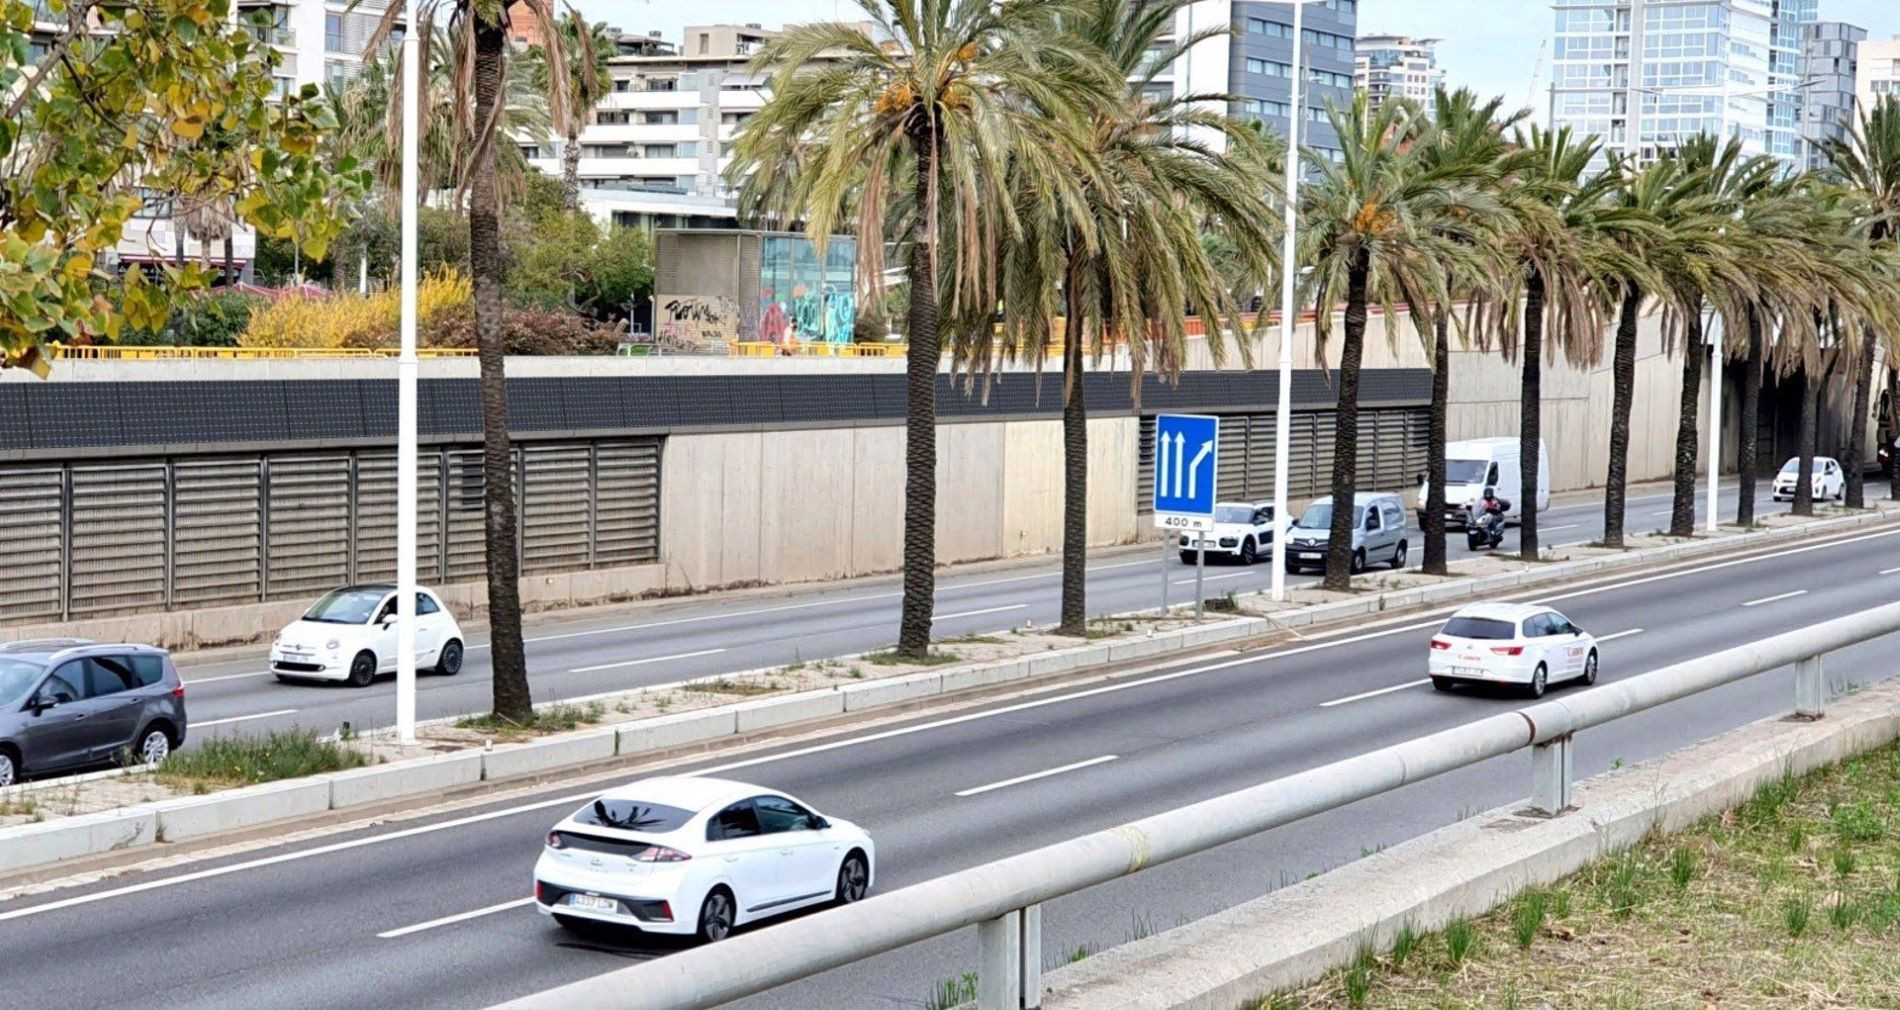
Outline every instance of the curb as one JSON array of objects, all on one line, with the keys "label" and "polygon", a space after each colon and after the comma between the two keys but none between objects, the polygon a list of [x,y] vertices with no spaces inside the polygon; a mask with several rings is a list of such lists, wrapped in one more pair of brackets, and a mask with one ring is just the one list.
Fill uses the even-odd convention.
[{"label": "curb", "polygon": [[[1237,617],[1189,627],[1008,658],[655,717],[542,738],[195,796],[127,806],[118,810],[0,828],[0,873],[32,868],[63,860],[344,810],[493,781],[518,780],[760,732],[907,704],[1016,681],[1031,681],[1097,665],[1110,665],[1256,638],[1272,632],[1468,598],[1585,575],[1725,553],[1737,546],[1764,546],[1804,540],[1879,524],[1888,515],[1874,511],[1750,534],[1741,533],[1490,576],[1450,579],[1436,585],[1384,592],[1257,617]],[[17,792],[36,792],[134,772],[129,767],[16,787]],[[761,674],[780,669],[773,667],[642,688],[638,692],[665,690],[704,681]],[[418,725],[452,724],[453,716]]]}]

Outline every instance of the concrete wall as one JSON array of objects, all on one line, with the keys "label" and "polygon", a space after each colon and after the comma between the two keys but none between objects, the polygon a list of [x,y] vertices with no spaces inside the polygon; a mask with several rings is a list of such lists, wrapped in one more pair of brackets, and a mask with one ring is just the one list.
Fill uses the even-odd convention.
[{"label": "concrete wall", "polygon": [[[669,436],[662,462],[662,564],[668,585],[706,586],[827,579],[895,570],[901,565],[905,438],[901,426]],[[937,555],[941,562],[968,561],[1057,550],[1061,539],[1062,449],[1059,420],[946,424],[937,433]],[[1099,545],[1134,539],[1137,421],[1130,417],[1090,421],[1090,543]]]}]

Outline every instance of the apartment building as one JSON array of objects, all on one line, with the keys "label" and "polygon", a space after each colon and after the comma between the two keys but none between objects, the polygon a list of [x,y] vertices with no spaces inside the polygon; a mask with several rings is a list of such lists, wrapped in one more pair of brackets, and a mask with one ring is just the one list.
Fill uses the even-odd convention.
[{"label": "apartment building", "polygon": [[1738,138],[1748,154],[1770,154],[1792,170],[1802,167],[1800,65],[1805,30],[1816,21],[1816,0],[1554,0],[1555,25],[1550,106],[1552,123],[1599,135],[1605,141],[1605,156],[1632,154],[1645,163],[1699,133]]},{"label": "apartment building", "polygon": [[1432,103],[1437,88],[1443,85],[1446,72],[1436,64],[1435,45],[1441,40],[1400,35],[1377,34],[1358,37],[1355,52],[1355,83],[1357,88],[1367,94],[1370,104],[1375,107],[1392,98],[1408,99],[1426,106]]},{"label": "apartment building", "polygon": [[1885,97],[1900,95],[1900,34],[1886,40],[1864,40],[1858,46],[1855,88],[1855,99],[1858,110],[1864,113]]},{"label": "apartment building", "polygon": [[1859,49],[1868,34],[1864,28],[1843,22],[1817,22],[1807,26],[1802,53],[1801,136],[1805,169],[1819,171],[1830,164],[1826,152],[1829,145],[1847,137],[1847,125],[1855,114],[1855,96]]},{"label": "apartment building", "polygon": [[[1181,94],[1227,94],[1235,98],[1226,112],[1237,117],[1259,121],[1264,129],[1286,137],[1295,111],[1292,107],[1293,8],[1290,4],[1249,0],[1198,0],[1176,14],[1176,38],[1224,26],[1231,37],[1196,45],[1156,77],[1155,88]],[[1326,115],[1327,106],[1345,106],[1351,102],[1354,85],[1354,58],[1358,0],[1325,0],[1306,4],[1302,17],[1300,137],[1302,144],[1337,157],[1339,141]]]}]

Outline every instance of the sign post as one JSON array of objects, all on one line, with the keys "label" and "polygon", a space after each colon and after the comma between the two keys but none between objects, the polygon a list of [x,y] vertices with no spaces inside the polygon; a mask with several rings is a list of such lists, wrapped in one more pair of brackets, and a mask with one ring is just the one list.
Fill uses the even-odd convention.
[{"label": "sign post", "polygon": [[[1219,418],[1214,416],[1162,414],[1156,417],[1152,508],[1157,528],[1164,531],[1163,547],[1167,549],[1165,532],[1196,533],[1197,558],[1195,588],[1196,620],[1202,617],[1205,546],[1201,535],[1213,528],[1218,466]],[[1166,560],[1164,555],[1164,611],[1166,604]]]}]

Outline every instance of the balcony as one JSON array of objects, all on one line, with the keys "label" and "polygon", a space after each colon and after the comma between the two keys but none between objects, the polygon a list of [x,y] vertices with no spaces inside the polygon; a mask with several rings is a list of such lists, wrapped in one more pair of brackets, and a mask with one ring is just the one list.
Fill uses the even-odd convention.
[{"label": "balcony", "polygon": [[601,108],[611,110],[639,111],[646,110],[681,110],[697,108],[701,102],[697,91],[615,91],[607,94],[600,103]]}]

